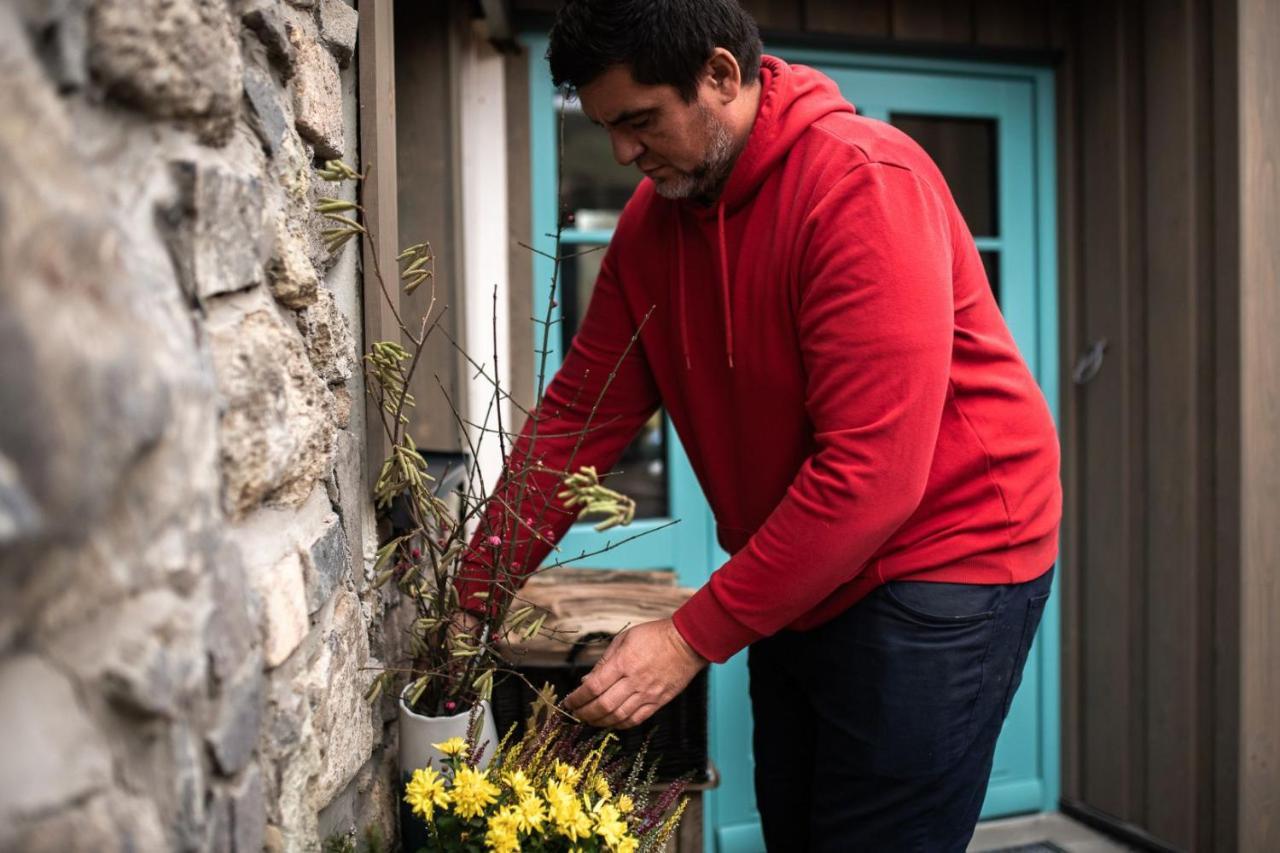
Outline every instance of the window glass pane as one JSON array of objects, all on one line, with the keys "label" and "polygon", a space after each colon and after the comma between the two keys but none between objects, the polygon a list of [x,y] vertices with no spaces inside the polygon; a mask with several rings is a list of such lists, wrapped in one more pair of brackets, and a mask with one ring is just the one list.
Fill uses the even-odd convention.
[{"label": "window glass pane", "polygon": [[[632,498],[637,504],[636,518],[669,517],[669,513],[666,414],[659,410],[645,425],[627,449],[607,480],[608,486]],[[569,256],[562,262],[560,296],[562,346],[566,352],[586,310],[604,254],[603,248],[583,253],[589,246],[565,246],[561,249]]]},{"label": "window glass pane", "polygon": [[566,226],[585,230],[606,229],[613,227],[622,208],[641,179],[639,171],[633,166],[620,166],[614,158],[608,135],[604,130],[592,124],[582,111],[575,98],[565,102],[561,170],[563,211],[573,215],[573,220],[565,222]]},{"label": "window glass pane", "polygon": [[980,251],[980,256],[992,291],[999,304],[1001,294],[1000,291],[1000,253],[997,251]]},{"label": "window glass pane", "polygon": [[924,148],[941,170],[971,231],[974,236],[998,236],[997,126],[995,120],[892,113],[890,119],[892,124],[905,132]]}]

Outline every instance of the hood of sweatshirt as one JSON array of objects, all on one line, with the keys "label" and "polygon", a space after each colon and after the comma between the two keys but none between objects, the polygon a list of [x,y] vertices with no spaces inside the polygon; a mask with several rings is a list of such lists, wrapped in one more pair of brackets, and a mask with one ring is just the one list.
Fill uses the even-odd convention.
[{"label": "hood of sweatshirt", "polygon": [[710,226],[714,222],[726,349],[725,355],[729,368],[735,366],[727,241],[725,235],[725,219],[750,202],[765,179],[784,162],[794,143],[814,122],[831,113],[853,113],[854,109],[842,96],[831,79],[808,67],[788,64],[773,56],[763,55],[760,74],[761,96],[748,142],[736,161],[719,198],[709,206],[689,200],[679,202],[675,219],[677,262],[677,297],[683,360],[687,369],[692,369],[689,340],[686,294],[685,217]]}]

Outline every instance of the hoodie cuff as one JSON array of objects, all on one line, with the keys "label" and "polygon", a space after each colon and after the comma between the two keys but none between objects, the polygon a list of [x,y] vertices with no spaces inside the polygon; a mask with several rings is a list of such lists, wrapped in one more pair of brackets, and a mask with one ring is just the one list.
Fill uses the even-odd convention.
[{"label": "hoodie cuff", "polygon": [[719,602],[708,583],[701,588],[673,614],[673,623],[686,642],[703,657],[715,663],[723,663],[743,648],[764,636],[744,625],[731,615]]}]

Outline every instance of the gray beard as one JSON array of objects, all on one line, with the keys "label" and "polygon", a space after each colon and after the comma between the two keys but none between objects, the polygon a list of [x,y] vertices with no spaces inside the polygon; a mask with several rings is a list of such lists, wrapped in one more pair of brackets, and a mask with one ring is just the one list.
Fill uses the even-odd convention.
[{"label": "gray beard", "polygon": [[690,198],[712,198],[717,195],[731,171],[737,155],[732,138],[726,126],[714,117],[708,109],[699,107],[710,136],[709,148],[701,163],[692,171],[655,183],[655,190],[662,197],[674,200]]}]

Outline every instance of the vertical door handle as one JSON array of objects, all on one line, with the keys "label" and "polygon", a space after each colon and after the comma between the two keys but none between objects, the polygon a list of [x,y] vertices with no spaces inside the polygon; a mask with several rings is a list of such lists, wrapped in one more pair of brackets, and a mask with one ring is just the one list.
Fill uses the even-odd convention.
[{"label": "vertical door handle", "polygon": [[1072,373],[1073,382],[1079,386],[1085,385],[1097,376],[1102,367],[1108,343],[1107,338],[1101,338],[1096,340],[1078,357]]}]

